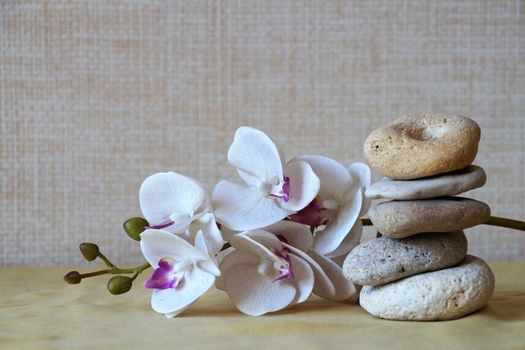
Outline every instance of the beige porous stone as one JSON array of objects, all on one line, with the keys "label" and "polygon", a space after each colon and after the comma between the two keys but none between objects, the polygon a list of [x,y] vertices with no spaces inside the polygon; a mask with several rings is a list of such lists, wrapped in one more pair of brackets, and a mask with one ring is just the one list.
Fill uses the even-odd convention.
[{"label": "beige porous stone", "polygon": [[372,167],[388,177],[404,180],[431,176],[464,168],[471,164],[476,157],[480,135],[480,129],[477,123],[467,117],[439,114],[423,113],[403,117],[396,120],[391,124],[376,130],[369,135],[364,144],[364,154]]},{"label": "beige porous stone", "polygon": [[490,216],[490,209],[488,205],[482,202],[471,199],[459,197],[440,197],[440,198],[417,200],[401,201],[396,200],[380,203],[369,210],[368,214],[373,224],[381,234],[393,238],[401,238],[424,232],[447,232],[460,230],[482,224],[486,222]]},{"label": "beige porous stone", "polygon": [[424,272],[437,270],[452,266],[460,262],[467,255],[467,239],[462,231],[446,233],[425,233],[408,238],[398,240],[382,237],[363,242],[352,250],[346,258],[343,265],[343,272],[346,278],[359,285],[380,285],[409,276]]},{"label": "beige porous stone", "polygon": [[373,199],[384,198],[402,200],[424,199],[444,196],[457,195],[475,188],[482,187],[486,182],[486,173],[480,166],[471,165],[469,167],[449,173],[413,180],[395,180],[387,177],[367,187],[365,194],[368,198]]},{"label": "beige porous stone", "polygon": [[363,308],[374,316],[386,319],[397,320],[413,320],[422,321],[445,320],[460,318],[484,307],[491,297],[494,289],[494,276],[490,268],[483,260],[469,255],[457,267],[412,276],[395,282],[379,286],[364,286],[360,293],[360,303]]}]

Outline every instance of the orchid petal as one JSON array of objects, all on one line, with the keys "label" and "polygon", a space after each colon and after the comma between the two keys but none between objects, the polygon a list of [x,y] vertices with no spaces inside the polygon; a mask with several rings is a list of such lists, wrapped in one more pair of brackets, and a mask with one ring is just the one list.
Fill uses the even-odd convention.
[{"label": "orchid petal", "polygon": [[354,285],[345,277],[341,268],[336,263],[332,261],[328,258],[318,254],[314,252],[309,253],[315,261],[320,265],[329,277],[335,287],[335,296],[327,299],[342,301],[349,299],[356,296],[356,289]]},{"label": "orchid petal", "polygon": [[346,256],[353,248],[359,244],[362,234],[363,226],[361,220],[356,220],[355,224],[350,231],[346,236],[338,247],[333,251],[326,255],[326,256],[330,258],[334,258],[340,256]]},{"label": "orchid petal", "polygon": [[[280,249],[281,245],[277,238],[271,234],[265,231],[259,230],[254,230],[252,231],[248,231],[242,234],[237,235],[231,239],[230,244],[239,250],[249,252],[258,256],[261,258],[265,258],[269,256],[274,256],[274,253],[272,252],[272,248]],[[259,240],[263,240],[263,243],[259,242]]]},{"label": "orchid petal", "polygon": [[265,247],[268,251],[273,252],[275,250],[280,251],[282,248],[282,243],[278,237],[272,233],[261,229],[262,230],[256,230],[246,231],[240,234],[238,234],[243,236],[248,237],[255,242]]},{"label": "orchid petal", "polygon": [[330,278],[323,269],[314,259],[304,252],[292,246],[285,243],[284,246],[292,253],[298,256],[308,263],[311,267],[314,275],[314,284],[313,293],[321,297],[328,299],[332,299],[335,295],[335,287]]},{"label": "orchid petal", "polygon": [[282,201],[281,206],[285,209],[293,212],[297,212],[307,206],[318,194],[320,186],[320,180],[308,163],[297,160],[288,163],[284,169],[286,175],[289,179],[289,188],[290,188],[288,201]]},{"label": "orchid petal", "polygon": [[285,242],[305,252],[309,251],[313,245],[313,237],[308,227],[302,224],[296,222],[290,221],[281,221],[261,229],[270,232],[277,236],[280,240],[284,237]]},{"label": "orchid petal", "polygon": [[359,215],[360,217],[364,215],[368,212],[371,202],[370,198],[365,196],[365,191],[367,187],[371,185],[371,171],[368,165],[364,163],[357,162],[352,164],[348,167],[348,170],[351,175],[353,180],[357,180],[356,185],[361,188],[362,194],[362,206],[361,211]]},{"label": "orchid petal", "polygon": [[162,225],[173,220],[169,217],[174,213],[183,215],[183,217],[177,220],[174,224],[167,227],[166,229],[171,232],[183,232],[192,220],[192,216],[196,213],[209,210],[209,201],[207,193],[204,187],[194,179],[172,172],[164,172],[152,175],[145,180],[142,184],[139,193],[139,197],[141,209],[147,221],[152,225]]},{"label": "orchid petal", "polygon": [[140,243],[143,254],[146,259],[154,269],[156,269],[160,260],[166,257],[170,257],[177,261],[190,261],[205,260],[209,257],[200,251],[183,239],[167,231],[151,229],[146,229],[141,235],[141,239]]},{"label": "orchid petal", "polygon": [[152,294],[151,303],[153,309],[157,312],[165,314],[172,314],[181,311],[200,297],[213,286],[215,280],[214,276],[198,268],[194,268],[185,273],[183,278],[176,288],[162,289],[155,289]]},{"label": "orchid petal", "polygon": [[234,230],[241,231],[263,227],[272,224],[281,220],[288,215],[289,212],[279,207],[273,198],[265,198],[264,193],[253,187],[244,187],[229,181],[223,180],[216,185],[213,192],[213,201],[215,209],[215,216],[220,223]]},{"label": "orchid petal", "polygon": [[348,187],[352,181],[350,174],[340,163],[328,157],[317,155],[304,155],[293,159],[301,160],[307,162],[311,167],[320,180],[321,184],[321,187],[319,191],[319,196],[324,197],[341,198],[342,194]]},{"label": "orchid petal", "polygon": [[231,165],[239,169],[245,173],[256,177],[261,181],[270,181],[274,178],[283,179],[283,161],[280,157],[279,149],[271,138],[261,131],[250,127],[241,127],[236,131],[233,142],[228,152],[228,160]]},{"label": "orchid petal", "polygon": [[216,279],[215,286],[221,290],[225,290],[224,279],[227,272],[232,266],[240,264],[245,265],[251,265],[256,266],[261,261],[260,257],[254,254],[237,250],[234,250],[223,259],[220,265],[221,275]]},{"label": "orchid petal", "polygon": [[196,234],[195,236],[194,243],[195,248],[202,252],[204,254],[209,257],[211,255],[210,254],[206,245],[206,243],[204,239],[202,231],[199,230]]},{"label": "orchid petal", "polygon": [[371,170],[369,166],[364,163],[360,162],[356,162],[356,163],[351,164],[347,169],[353,179],[358,179],[359,187],[368,187],[371,183]]},{"label": "orchid petal", "polygon": [[208,259],[204,260],[200,260],[196,262],[196,266],[201,269],[215,276],[220,276],[220,270],[211,259],[202,231],[200,231],[196,234],[195,241],[195,247],[202,252],[207,255]]},{"label": "orchid petal", "polygon": [[230,254],[235,251],[235,248],[233,247],[229,247],[217,253],[212,258],[213,261],[219,266],[226,257]]},{"label": "orchid petal", "polygon": [[224,284],[229,297],[239,310],[246,314],[253,316],[257,316],[283,309],[293,302],[297,294],[296,289],[290,280],[274,281],[266,276],[262,275],[258,272],[257,266],[251,265],[236,264],[225,272]]},{"label": "orchid petal", "polygon": [[291,264],[295,278],[291,282],[295,285],[297,292],[293,302],[290,304],[295,304],[303,302],[309,298],[312,293],[313,288],[315,280],[314,278],[314,274],[311,267],[307,262],[293,254],[290,254]]},{"label": "orchid petal", "polygon": [[[221,232],[218,227],[216,223],[214,215],[211,213],[207,213],[192,224],[187,230],[192,231],[197,227],[199,231],[202,231],[207,250],[210,256],[213,256],[221,250],[225,242],[222,237]],[[196,235],[196,231],[195,233],[192,232],[191,235]]]},{"label": "orchid petal", "polygon": [[326,255],[334,251],[341,243],[355,224],[356,220],[358,220],[362,205],[362,201],[363,195],[360,189],[353,194],[353,199],[347,200],[345,202],[339,209],[334,221],[328,224],[324,230],[317,232],[314,238],[314,250],[321,255]]}]

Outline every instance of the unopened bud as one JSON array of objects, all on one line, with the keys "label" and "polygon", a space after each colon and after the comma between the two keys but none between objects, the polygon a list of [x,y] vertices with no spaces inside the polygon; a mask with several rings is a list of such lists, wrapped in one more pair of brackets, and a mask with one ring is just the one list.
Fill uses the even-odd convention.
[{"label": "unopened bud", "polygon": [[117,295],[125,293],[129,291],[132,287],[133,280],[129,277],[125,276],[115,276],[110,279],[107,286],[108,291],[112,294]]},{"label": "unopened bud", "polygon": [[99,253],[99,248],[96,244],[92,243],[84,242],[85,243],[81,243],[79,247],[82,254],[87,261],[92,261],[96,259]]},{"label": "unopened bud", "polygon": [[81,274],[77,271],[70,271],[63,277],[64,281],[70,284],[78,284],[81,282],[82,278]]},{"label": "unopened bud", "polygon": [[140,235],[145,229],[145,227],[149,225],[148,221],[143,218],[139,217],[134,217],[125,221],[123,225],[125,231],[129,237],[137,241],[140,241]]}]

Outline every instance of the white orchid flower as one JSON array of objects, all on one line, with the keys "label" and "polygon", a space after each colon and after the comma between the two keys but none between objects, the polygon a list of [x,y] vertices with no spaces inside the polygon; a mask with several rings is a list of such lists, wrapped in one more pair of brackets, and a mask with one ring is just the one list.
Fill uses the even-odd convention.
[{"label": "white orchid flower", "polygon": [[331,158],[315,155],[297,157],[298,160],[307,162],[320,179],[321,183],[318,195],[307,207],[295,214],[289,215],[292,220],[316,227],[320,227],[315,233],[313,250],[321,257],[336,257],[347,254],[354,246],[358,244],[362,233],[362,225],[359,217],[366,213],[370,202],[364,195],[364,190],[371,182],[371,173],[369,167],[363,163],[354,163],[347,169]]},{"label": "white orchid flower", "polygon": [[220,275],[220,271],[210,257],[208,253],[202,232],[197,233],[195,239],[195,247],[183,239],[168,231],[155,229],[147,229],[141,235],[140,245],[144,256],[155,271],[145,283],[145,287],[154,289],[151,300],[151,305],[154,310],[171,318],[183,311],[213,286],[216,277]]},{"label": "white orchid flower", "polygon": [[208,251],[213,255],[219,252],[224,243],[213,214],[211,212],[211,202],[210,197],[205,187],[196,180],[174,172],[162,172],[150,176],[142,183],[139,194],[140,205],[144,216],[150,225],[148,228],[165,230],[181,237],[190,243],[194,245],[197,232],[202,231]]},{"label": "white orchid flower", "polygon": [[291,221],[282,221],[263,229],[274,234],[282,241],[284,246],[291,252],[310,264],[315,278],[313,293],[323,298],[331,300],[342,301],[357,298],[357,292],[355,287],[350,281],[345,278],[341,267],[332,260],[317,253],[313,250],[314,244],[314,239],[308,227],[302,224]]},{"label": "white orchid flower", "polygon": [[263,230],[252,230],[233,236],[230,242],[235,249],[225,257],[220,265],[222,274],[216,284],[217,288],[225,290],[230,298],[239,310],[248,315],[257,316],[284,309],[305,301],[311,295],[314,284],[314,274],[309,264],[288,250],[285,245],[278,237],[271,233]]},{"label": "white orchid flower", "polygon": [[[261,315],[267,312],[275,311],[290,307],[307,299],[312,291],[310,277],[302,284],[304,289],[299,293],[300,286],[296,288],[296,293],[302,297],[293,299],[291,289],[284,292],[279,287],[286,289],[289,285],[277,285],[275,281],[276,276],[285,276],[289,278],[291,271],[296,279],[298,262],[304,267],[305,261],[309,266],[314,276],[313,292],[317,295],[326,299],[340,301],[355,298],[357,294],[354,285],[344,277],[341,267],[329,259],[319,255],[312,250],[313,244],[313,238],[308,227],[302,224],[290,221],[282,221],[259,230],[244,232],[231,237],[233,247],[220,266],[223,275],[216,280],[216,287],[226,291],[239,309],[244,312],[251,315]],[[270,252],[285,252],[293,263],[289,269],[284,263],[284,269],[281,263],[282,257],[275,258]],[[273,270],[266,268],[268,261],[276,263]]]},{"label": "white orchid flower", "polygon": [[282,152],[277,144],[271,138],[261,131],[248,127],[242,127],[237,130],[228,154],[228,162],[236,168],[241,178],[246,182],[245,186],[224,180],[217,184],[212,194],[217,220],[222,224],[234,230],[241,231],[256,229],[278,222],[287,216],[304,208],[314,199],[319,190],[320,180],[306,161],[297,160],[286,163]]}]

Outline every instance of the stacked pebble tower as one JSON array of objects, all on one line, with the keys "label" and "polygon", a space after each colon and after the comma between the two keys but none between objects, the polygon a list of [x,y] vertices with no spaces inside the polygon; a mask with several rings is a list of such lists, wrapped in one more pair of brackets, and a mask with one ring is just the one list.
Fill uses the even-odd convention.
[{"label": "stacked pebble tower", "polygon": [[462,230],[486,222],[490,215],[490,208],[484,203],[471,199],[455,196],[464,192],[484,185],[486,181],[484,169],[471,164],[476,157],[480,135],[480,127],[469,118],[457,116],[425,114],[402,117],[388,126],[375,130],[367,139],[364,146],[364,153],[372,168],[388,176],[366,189],[366,196],[372,199],[385,198],[390,200],[370,208],[369,217],[382,236],[362,243],[351,251],[345,260],[343,268],[346,277],[354,283],[363,286],[360,295],[360,305],[371,314],[381,318],[399,320],[442,320],[459,318],[482,308],[491,297],[494,287],[494,276],[488,265],[481,259],[467,254],[467,240]]}]

